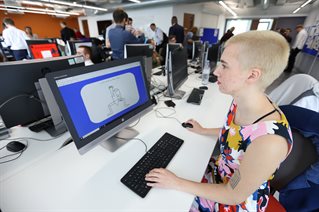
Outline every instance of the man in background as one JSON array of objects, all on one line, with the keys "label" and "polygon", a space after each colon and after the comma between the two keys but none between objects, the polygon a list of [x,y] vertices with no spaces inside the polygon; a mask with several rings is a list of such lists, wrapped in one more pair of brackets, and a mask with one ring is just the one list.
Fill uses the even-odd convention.
[{"label": "man in background", "polygon": [[60,25],[62,29],[60,32],[61,36],[61,38],[66,44],[66,41],[70,40],[74,40],[76,37],[75,33],[71,28],[67,27],[67,26],[66,22],[60,22]]},{"label": "man in background", "polygon": [[301,50],[302,50],[305,43],[307,39],[308,35],[306,31],[303,26],[304,25],[297,25],[296,27],[297,35],[294,43],[290,52],[290,54],[287,67],[286,68],[284,71],[287,72],[292,72],[292,70],[294,66],[296,57]]},{"label": "man in background", "polygon": [[235,27],[230,27],[232,28],[228,29],[226,33],[224,34],[220,40],[220,44],[223,44],[224,43],[234,35],[233,32],[235,29]]},{"label": "man in background", "polygon": [[77,49],[77,55],[79,55],[83,56],[85,64],[85,66],[87,66],[94,65],[94,64],[91,59],[92,51],[90,47],[86,46],[79,46]]},{"label": "man in background", "polygon": [[178,21],[176,16],[173,16],[171,20],[172,25],[169,30],[169,36],[171,35],[175,35],[176,39],[176,42],[179,43],[183,44],[184,40],[184,28],[178,24]]},{"label": "man in background", "polygon": [[28,47],[26,41],[27,40],[29,39],[25,32],[15,27],[14,21],[10,18],[4,18],[3,21],[3,25],[6,27],[3,31],[4,44],[11,50],[15,58],[15,60],[20,60],[27,59],[28,57],[28,50],[27,52]]},{"label": "man in background", "polygon": [[156,51],[159,52],[159,49],[162,48],[163,40],[164,36],[163,32],[160,28],[156,27],[155,23],[152,23],[150,26],[150,27],[154,34],[153,35],[152,39],[154,40],[156,48]]},{"label": "man in background", "polygon": [[126,12],[122,9],[119,8],[113,11],[113,19],[116,24],[115,28],[114,28],[109,31],[109,35],[110,45],[113,53],[112,55],[112,59],[114,60],[123,59],[124,57],[124,46],[125,44],[129,44],[146,43],[146,38],[145,40],[144,34],[137,34],[140,32],[136,31],[135,30],[134,34],[126,30],[125,29],[125,24],[127,20],[128,16]]}]

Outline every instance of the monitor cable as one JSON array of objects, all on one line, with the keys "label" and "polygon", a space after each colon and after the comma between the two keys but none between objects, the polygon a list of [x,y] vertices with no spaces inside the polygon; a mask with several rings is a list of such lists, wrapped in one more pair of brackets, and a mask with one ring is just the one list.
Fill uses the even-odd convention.
[{"label": "monitor cable", "polygon": [[141,142],[142,142],[145,147],[145,152],[149,151],[148,150],[148,148],[146,144],[142,139],[136,138],[124,138],[116,136],[114,137],[120,139],[127,141],[132,140],[137,140]]},{"label": "monitor cable", "polygon": [[[154,109],[156,117],[161,118],[165,118],[172,119],[176,120],[179,124],[181,124],[183,123],[176,118],[175,117],[171,117],[176,114],[176,110],[174,108],[170,108],[162,107],[160,108]],[[169,110],[173,112],[169,113],[171,114],[165,115],[159,110]]]},{"label": "monitor cable", "polygon": [[[16,142],[17,140],[21,141],[25,140],[25,148],[21,150],[18,152],[11,154],[10,154],[0,157],[0,160],[4,159],[5,158],[17,155],[19,155],[15,157],[15,158],[4,161],[0,161],[0,165],[1,164],[7,163],[15,160],[19,158],[28,147],[28,140],[26,139],[14,139]],[[6,149],[6,145],[2,147],[1,146],[0,151],[4,149],[5,147]],[[9,139],[4,139],[7,140]]]}]

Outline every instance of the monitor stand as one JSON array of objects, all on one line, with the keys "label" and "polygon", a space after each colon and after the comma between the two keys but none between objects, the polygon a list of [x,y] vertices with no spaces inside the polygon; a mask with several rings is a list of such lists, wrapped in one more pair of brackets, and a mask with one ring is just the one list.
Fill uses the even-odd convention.
[{"label": "monitor stand", "polygon": [[127,127],[127,128],[122,129],[122,130],[113,136],[104,141],[100,143],[101,146],[111,152],[113,152],[115,151],[122,146],[132,139],[136,137],[139,133],[139,132],[132,128]]},{"label": "monitor stand", "polygon": [[170,97],[176,99],[182,99],[186,92],[185,91],[177,90],[173,92],[169,92],[167,89],[164,93],[165,98],[166,97]]}]

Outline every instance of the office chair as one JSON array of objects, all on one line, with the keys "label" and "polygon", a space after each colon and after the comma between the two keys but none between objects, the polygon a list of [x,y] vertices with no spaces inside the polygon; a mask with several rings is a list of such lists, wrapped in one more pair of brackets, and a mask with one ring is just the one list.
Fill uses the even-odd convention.
[{"label": "office chair", "polygon": [[318,80],[311,76],[306,74],[297,74],[290,77],[281,84],[276,88],[268,95],[270,99],[278,105],[285,105],[290,104],[297,98],[306,91],[312,89],[317,82],[318,84]]}]

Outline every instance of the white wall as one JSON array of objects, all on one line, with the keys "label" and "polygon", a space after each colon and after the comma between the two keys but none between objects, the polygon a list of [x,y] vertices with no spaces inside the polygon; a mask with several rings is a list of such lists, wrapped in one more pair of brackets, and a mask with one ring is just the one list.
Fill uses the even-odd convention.
[{"label": "white wall", "polygon": [[[170,22],[173,12],[172,6],[169,6],[165,7],[160,7],[140,9],[130,10],[125,10],[128,14],[133,20],[133,25],[134,27],[139,29],[143,29],[149,26],[153,22],[160,28],[165,32],[168,32],[170,26]],[[112,13],[108,13],[102,15],[94,16],[80,17],[79,19],[79,23],[81,32],[83,31],[82,27],[81,20],[86,19],[88,20],[88,24],[91,38],[92,37],[94,37],[98,36],[98,32],[97,21],[106,20],[113,20]]]}]

